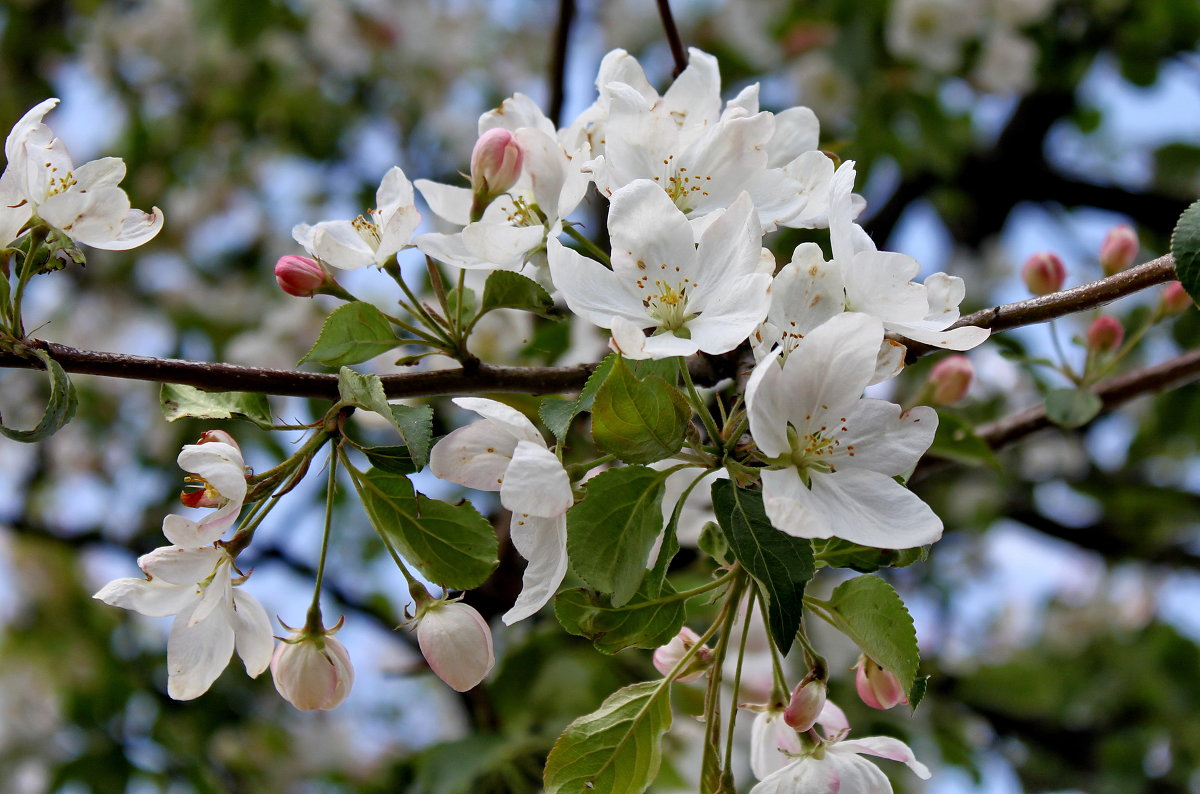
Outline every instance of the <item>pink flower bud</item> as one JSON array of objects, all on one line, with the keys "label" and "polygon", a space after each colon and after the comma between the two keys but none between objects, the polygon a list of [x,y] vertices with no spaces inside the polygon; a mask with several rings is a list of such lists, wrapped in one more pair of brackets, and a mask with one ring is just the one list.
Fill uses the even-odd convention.
[{"label": "pink flower bud", "polygon": [[869,707],[882,710],[889,709],[897,705],[908,703],[907,697],[898,677],[865,655],[860,655],[858,662],[855,666],[856,672],[855,686],[860,698]]},{"label": "pink flower bud", "polygon": [[461,601],[436,601],[429,604],[420,615],[417,630],[418,643],[422,653],[433,672],[456,691],[463,692],[473,688],[483,680],[495,663],[491,631],[479,612]]},{"label": "pink flower bud", "polygon": [[[188,488],[180,493],[180,501],[184,506],[192,508],[217,508],[226,503],[227,499],[201,477],[187,477]],[[227,431],[216,429],[203,432],[195,444],[202,444],[216,442],[227,444],[240,452],[240,447],[234,438]]]},{"label": "pink flower bud", "polygon": [[1124,338],[1124,329],[1119,320],[1111,315],[1100,315],[1090,326],[1087,333],[1087,345],[1089,350],[1096,352],[1110,352],[1119,348]]},{"label": "pink flower bud", "polygon": [[1129,225],[1121,224],[1109,229],[1101,246],[1099,257],[1105,276],[1110,276],[1122,271],[1131,266],[1139,251],[1139,244],[1136,232]]},{"label": "pink flower bud", "polygon": [[951,405],[961,400],[965,395],[973,378],[973,368],[968,358],[963,355],[952,355],[938,361],[929,374],[928,382],[931,388],[931,401],[938,405]]},{"label": "pink flower bud", "polygon": [[274,272],[279,287],[287,294],[298,297],[312,297],[317,290],[334,282],[332,278],[314,259],[296,255],[288,255],[280,258],[275,265]]},{"label": "pink flower bud", "polygon": [[521,172],[524,156],[522,150],[511,132],[505,129],[494,128],[484,133],[478,140],[473,150],[471,158],[471,180],[474,193],[488,197],[488,200],[508,190],[517,180]]},{"label": "pink flower bud", "polygon": [[1024,264],[1021,272],[1022,278],[1029,291],[1035,295],[1044,295],[1059,291],[1062,287],[1065,277],[1065,268],[1062,261],[1056,254],[1049,252],[1040,252],[1031,256]]},{"label": "pink flower bud", "polygon": [[1181,314],[1194,305],[1194,301],[1184,288],[1181,282],[1174,281],[1167,284],[1161,294],[1162,311],[1167,314]]},{"label": "pink flower bud", "polygon": [[[686,653],[700,641],[699,634],[684,626],[669,643],[656,649],[653,655],[653,665],[664,676],[669,675],[684,657]],[[705,673],[712,660],[712,650],[706,646],[697,650],[675,680],[681,682],[695,681]]]},{"label": "pink flower bud", "polygon": [[303,630],[294,632],[277,646],[270,664],[275,686],[280,695],[296,708],[303,711],[332,709],[341,704],[350,692],[354,679],[354,670],[348,653],[344,645],[332,636],[334,630],[314,634]]},{"label": "pink flower bud", "polygon": [[818,679],[812,679],[798,685],[793,691],[788,705],[784,712],[784,721],[796,731],[802,733],[813,727],[825,706],[827,694],[827,689],[825,681]]},{"label": "pink flower bud", "polygon": [[240,451],[240,447],[231,434],[226,431],[218,429],[204,431],[196,443],[200,444],[214,442],[225,443]]}]

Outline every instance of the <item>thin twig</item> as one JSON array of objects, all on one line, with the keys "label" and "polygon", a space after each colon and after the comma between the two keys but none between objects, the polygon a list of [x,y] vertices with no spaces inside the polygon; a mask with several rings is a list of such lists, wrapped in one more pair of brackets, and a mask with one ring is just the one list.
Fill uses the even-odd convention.
[{"label": "thin twig", "polygon": [[669,0],[657,0],[657,5],[674,61],[673,77],[678,77],[687,67],[687,56],[669,4]]}]

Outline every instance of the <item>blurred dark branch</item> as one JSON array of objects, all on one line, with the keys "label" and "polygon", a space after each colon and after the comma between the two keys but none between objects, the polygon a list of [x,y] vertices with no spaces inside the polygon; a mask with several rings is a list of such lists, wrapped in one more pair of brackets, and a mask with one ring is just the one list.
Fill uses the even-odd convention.
[{"label": "blurred dark branch", "polygon": [[687,67],[687,55],[683,46],[679,32],[674,20],[670,7],[669,0],[657,0],[657,4],[674,62],[673,76],[678,77]]},{"label": "blurred dark branch", "polygon": [[1082,549],[1095,552],[1112,562],[1122,562],[1134,559],[1143,562],[1175,568],[1200,570],[1200,557],[1195,554],[1184,544],[1156,544],[1144,537],[1132,537],[1131,533],[1105,521],[1081,527],[1064,525],[1042,514],[1028,504],[1018,503],[1005,510],[1004,515],[1046,535],[1066,541]]},{"label": "blurred dark branch", "polygon": [[549,78],[549,102],[548,117],[558,126],[561,121],[562,110],[565,100],[565,76],[570,34],[576,11],[575,0],[560,0],[558,18],[555,30],[554,41]]},{"label": "blurred dark branch", "polygon": [[[40,340],[26,340],[25,345],[46,350],[67,372],[157,382],[184,384],[211,391],[244,391],[338,400],[337,375],[89,351]],[[470,393],[504,392],[542,394],[579,390],[597,365],[586,364],[564,367],[512,367],[481,364],[470,372],[454,369],[382,376],[385,393],[391,398]],[[1102,305],[1123,296],[1175,278],[1173,260],[1167,255],[1102,280],[1049,295],[978,311],[959,320],[953,327],[973,325],[999,331],[1032,324]],[[0,350],[0,368],[40,369],[40,360]],[[909,348],[909,361],[939,349],[893,336]],[[695,376],[705,379],[705,372],[711,369],[709,362],[698,356],[694,361]]]}]

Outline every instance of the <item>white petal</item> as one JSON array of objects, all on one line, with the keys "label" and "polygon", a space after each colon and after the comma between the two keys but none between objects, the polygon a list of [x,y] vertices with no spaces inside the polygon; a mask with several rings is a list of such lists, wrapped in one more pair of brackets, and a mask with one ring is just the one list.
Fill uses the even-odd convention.
[{"label": "white petal", "polygon": [[191,610],[180,613],[175,619],[168,639],[167,652],[168,680],[168,694],[175,700],[191,700],[206,692],[227,665],[234,649],[234,631],[228,624],[228,610],[215,610],[209,614],[208,619],[189,625]]},{"label": "white petal", "polygon": [[763,273],[750,273],[740,277],[732,277],[727,280],[724,291],[710,296],[708,300],[695,306],[700,312],[699,316],[685,323],[698,349],[711,354],[720,354],[732,350],[749,337],[766,316],[771,302],[771,277]]},{"label": "white petal", "polygon": [[940,518],[915,494],[886,475],[862,469],[840,469],[835,473],[810,472],[812,488],[792,494],[813,512],[826,516],[830,534],[804,535],[810,537],[837,537],[866,546],[890,549],[905,549],[931,544],[941,538],[943,527]]},{"label": "white petal", "polygon": [[503,623],[510,625],[535,613],[552,598],[566,573],[568,565],[566,546],[566,514],[545,518],[514,513],[510,526],[510,536],[517,551],[529,561],[524,573],[522,591],[512,608],[502,616]]},{"label": "white petal", "polygon": [[843,313],[835,316],[813,330],[802,339],[784,363],[782,379],[778,386],[790,399],[789,421],[803,434],[810,427],[817,428],[826,423],[826,415],[845,416],[844,411],[859,398],[873,376],[883,335],[882,325],[874,318],[855,313]]},{"label": "white petal", "polygon": [[312,238],[312,250],[315,256],[331,266],[341,269],[356,269],[375,263],[375,251],[359,234],[350,221],[330,221],[320,223],[313,227]]},{"label": "white petal", "polygon": [[775,349],[757,363],[748,380],[745,393],[750,432],[761,452],[769,458],[775,457],[788,450],[787,426],[790,410],[790,396],[782,386],[784,376],[780,361],[781,349]]},{"label": "white petal", "polygon": [[273,635],[269,618],[265,610],[253,596],[235,587],[232,594],[232,610],[230,621],[234,634],[236,651],[243,661],[247,672],[251,677],[255,677],[264,671],[270,663],[274,649]]},{"label": "white petal", "polygon": [[787,753],[799,754],[803,749],[796,733],[783,719],[783,712],[766,710],[756,714],[752,727],[750,753],[750,764],[755,777],[762,779],[791,764],[793,760]]},{"label": "white petal", "polygon": [[[237,517],[236,513],[228,510],[229,504],[207,516],[203,522],[197,522],[178,515],[169,515],[164,518],[162,530],[166,538],[172,545],[180,547],[197,547],[210,546],[221,537]],[[224,511],[224,515],[217,515]]]},{"label": "white petal", "polygon": [[435,444],[430,453],[430,470],[438,478],[479,490],[499,491],[518,440],[497,423],[486,421],[478,421],[452,431]]},{"label": "white petal", "polygon": [[441,262],[454,266],[466,269],[477,269],[492,270],[497,269],[497,265],[480,259],[468,250],[463,240],[462,232],[452,234],[430,233],[419,235],[413,240],[413,244],[423,253]]},{"label": "white petal", "polygon": [[541,517],[557,516],[565,512],[574,503],[569,477],[558,458],[543,445],[528,441],[520,441],[517,445],[510,464],[503,475],[504,481],[501,490],[501,504],[515,514],[524,514]]},{"label": "white petal", "polygon": [[245,466],[241,451],[224,442],[214,441],[202,444],[184,445],[177,459],[178,465],[184,470],[198,475],[214,487],[225,498],[241,502],[244,498],[247,488]]},{"label": "white petal", "polygon": [[824,759],[820,760],[809,757],[797,759],[760,782],[751,790],[750,794],[869,794],[858,790],[849,788],[843,789],[839,788],[840,782],[835,768]]},{"label": "white petal", "polygon": [[611,321],[611,329],[612,335],[610,346],[627,359],[636,360],[644,360],[651,357],[646,348],[647,337],[639,324],[620,317],[613,317]]},{"label": "white petal", "polygon": [[817,149],[819,142],[819,122],[815,113],[807,107],[800,106],[789,108],[774,115],[774,131],[768,146],[769,157],[768,167],[779,167],[792,161],[803,153]]},{"label": "white petal", "polygon": [[130,578],[121,578],[108,583],[99,591],[93,597],[109,605],[132,610],[151,617],[164,617],[176,614],[198,601],[194,586],[186,586],[174,585],[158,579]]},{"label": "white petal", "polygon": [[544,440],[534,424],[521,412],[504,403],[486,398],[462,397],[451,400],[460,407],[472,411],[489,420],[503,425],[506,431],[518,440],[530,441],[545,447]]},{"label": "white petal", "polygon": [[926,765],[918,761],[912,751],[906,744],[895,738],[879,736],[880,737],[866,737],[859,739],[840,742],[835,746],[840,750],[844,749],[857,753],[863,753],[902,762],[908,766],[922,779],[928,779],[931,775]]},{"label": "white petal", "polygon": [[617,275],[596,261],[583,256],[554,239],[548,239],[547,244],[548,260],[552,279],[571,311],[602,328],[610,328],[614,317],[621,317],[641,327],[652,325],[640,300],[634,297],[619,281]]},{"label": "white petal", "polygon": [[838,743],[827,749],[824,765],[832,771],[832,777],[837,783],[837,790],[846,794],[893,794],[893,789],[886,775],[874,764],[860,757],[852,751],[848,752]]},{"label": "white petal", "polygon": [[414,184],[434,213],[453,224],[464,227],[470,220],[470,210],[472,202],[471,189],[434,182],[424,179],[418,179]]},{"label": "white petal", "polygon": [[762,479],[764,509],[773,526],[783,532],[794,537],[809,538],[827,538],[833,536],[831,517],[821,504],[815,503],[796,470],[791,468],[778,470],[763,470]]},{"label": "white petal", "polygon": [[[938,416],[932,408],[920,405],[904,413],[898,405],[883,400],[861,399],[847,412],[845,426],[848,430],[836,436],[841,443],[831,460],[840,469],[844,467],[864,468],[890,476],[905,474],[913,467],[932,443],[938,422]],[[855,455],[848,455],[851,445]]]},{"label": "white petal", "polygon": [[94,190],[104,186],[115,187],[123,180],[126,174],[126,165],[120,157],[104,157],[81,165],[74,169],[73,175],[79,187],[88,190]]},{"label": "white petal", "polygon": [[413,186],[399,166],[393,166],[384,176],[376,193],[376,209],[382,216],[386,217],[406,207],[412,207],[414,203]]},{"label": "white petal", "polygon": [[128,210],[121,225],[119,234],[113,239],[103,242],[89,242],[91,246],[99,249],[116,251],[127,250],[140,246],[156,236],[163,226],[164,218],[162,211],[157,207],[153,207],[150,213],[132,208]]},{"label": "white petal", "polygon": [[638,179],[612,194],[609,216],[609,226],[612,244],[612,267],[618,277],[630,284],[640,278],[663,278],[673,283],[678,280],[677,268],[681,268],[685,276],[692,273],[696,252],[693,233],[686,219],[663,189],[648,179]]},{"label": "white petal", "polygon": [[466,225],[462,232],[462,242],[467,251],[473,256],[485,262],[508,269],[517,268],[528,253],[542,244],[545,237],[545,229],[541,226],[530,226],[520,227],[504,224],[485,222],[477,222]]},{"label": "white petal", "polygon": [[157,548],[138,559],[138,564],[141,569],[151,576],[173,584],[192,585],[207,579],[224,559],[228,557],[226,551],[211,546],[194,548],[168,546]]},{"label": "white petal", "polygon": [[690,297],[695,300],[704,300],[708,295],[720,295],[728,281],[744,274],[756,273],[762,248],[762,232],[754,206],[748,193],[742,192],[734,203],[709,225],[701,237],[696,251],[695,264],[688,275],[696,285]]}]

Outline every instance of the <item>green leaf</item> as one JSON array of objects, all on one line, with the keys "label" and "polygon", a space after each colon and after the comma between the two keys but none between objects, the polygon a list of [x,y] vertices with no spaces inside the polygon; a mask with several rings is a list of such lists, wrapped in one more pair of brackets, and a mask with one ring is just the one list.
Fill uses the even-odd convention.
[{"label": "green leaf", "polygon": [[817,565],[833,568],[843,568],[865,573],[870,573],[885,567],[904,567],[925,558],[927,549],[923,547],[896,550],[875,548],[863,546],[838,538],[811,541]]},{"label": "green leaf", "polygon": [[690,408],[685,398],[676,388],[657,376],[639,380],[619,357],[610,374],[598,391],[592,409],[592,433],[596,446],[630,463],[648,463],[661,460],[679,451],[683,444]]},{"label": "green leaf", "polygon": [[719,564],[723,566],[730,564],[733,560],[728,542],[719,524],[709,520],[702,528],[698,541],[700,550],[712,557]]},{"label": "green leaf", "polygon": [[564,439],[568,431],[571,422],[578,412],[578,400],[570,400],[554,397],[543,397],[539,404],[538,413],[543,423],[553,434],[560,441]]},{"label": "green leaf", "polygon": [[862,575],[844,582],[833,591],[828,606],[837,627],[859,646],[866,655],[897,676],[912,700],[919,661],[919,653],[913,621],[900,597],[888,583],[874,575]]},{"label": "green leaf", "polygon": [[528,311],[547,319],[558,320],[564,319],[563,313],[555,311],[553,301],[548,292],[533,280],[512,271],[495,271],[490,274],[485,282],[483,296],[480,308],[480,315],[499,308],[508,308]]},{"label": "green leaf", "polygon": [[[464,298],[461,316],[465,320],[474,317],[476,312],[477,302],[475,293],[471,288],[466,288],[463,294]],[[447,314],[450,319],[459,316],[458,304],[459,296],[459,292],[456,286],[447,293]]]},{"label": "green leaf", "polygon": [[712,483],[712,494],[714,511],[734,556],[756,581],[764,603],[769,630],[780,652],[786,655],[792,644],[801,622],[805,586],[814,574],[813,548],[809,540],[790,536],[773,527],[765,513],[761,492],[737,488],[730,480],[722,479]]},{"label": "green leaf", "polygon": [[423,468],[427,463],[432,440],[433,407],[428,405],[389,404],[390,410],[388,416],[399,433],[418,468]]},{"label": "green leaf", "polygon": [[620,689],[607,698],[598,710],[573,721],[555,743],[547,759],[544,776],[546,794],[583,794],[587,792],[633,794],[644,792],[656,777],[661,761],[661,738],[669,730],[672,720],[668,683],[661,681],[634,684]]},{"label": "green leaf", "polygon": [[396,336],[390,322],[381,311],[369,303],[354,301],[339,307],[327,318],[315,343],[301,361],[313,361],[332,366],[342,366],[361,362],[393,349],[404,342]]},{"label": "green leaf", "polygon": [[628,466],[605,471],[588,481],[586,496],[567,512],[567,549],[572,568],[591,589],[610,595],[613,606],[620,607],[629,602],[641,584],[649,551],[663,526],[661,504],[666,474],[643,466]]},{"label": "green leaf", "polygon": [[934,441],[926,453],[931,456],[968,465],[984,465],[999,471],[1001,467],[1000,461],[989,445],[975,433],[973,425],[958,415],[938,410],[939,421]]},{"label": "green leaf", "polygon": [[1047,418],[1056,425],[1069,429],[1081,426],[1092,420],[1099,413],[1103,406],[1101,398],[1089,391],[1081,389],[1064,388],[1048,391],[1045,396],[1045,407]]},{"label": "green leaf", "polygon": [[665,644],[678,633],[686,617],[685,602],[680,600],[663,603],[646,603],[677,592],[667,581],[660,587],[650,587],[647,581],[639,590],[636,599],[620,608],[613,607],[610,599],[585,588],[578,588],[561,592],[554,598],[555,615],[567,633],[591,639],[597,650],[610,655],[628,647],[653,649]]},{"label": "green leaf", "polygon": [[416,464],[406,446],[374,446],[361,448],[361,449],[373,466],[389,473],[405,475],[419,471],[421,467]]},{"label": "green leaf", "polygon": [[414,406],[388,403],[380,378],[373,374],[363,374],[343,366],[339,372],[339,392],[342,404],[349,405],[375,412],[389,420],[396,429],[407,447],[411,456],[418,468],[423,468],[427,462],[432,439],[433,408],[427,405]]},{"label": "green leaf", "polygon": [[262,427],[272,426],[272,416],[269,402],[265,394],[254,392],[207,392],[191,386],[163,383],[160,392],[160,405],[164,417],[169,423],[185,417],[205,419],[229,419],[239,416],[247,419]]},{"label": "green leaf", "polygon": [[77,397],[73,386],[64,369],[45,350],[32,349],[28,351],[41,360],[50,380],[50,392],[46,407],[42,417],[34,428],[27,430],[20,430],[7,427],[0,423],[0,434],[12,440],[25,443],[35,443],[52,435],[73,419],[77,404]]},{"label": "green leaf", "polygon": [[1171,238],[1171,252],[1175,262],[1176,274],[1186,291],[1194,301],[1200,303],[1200,201],[1196,201],[1183,212],[1177,222]]},{"label": "green leaf", "polygon": [[368,516],[375,528],[393,544],[399,553],[427,579],[446,588],[464,590],[476,587],[484,582],[498,566],[498,543],[491,524],[468,503],[453,505],[426,497],[415,491],[409,478],[373,467],[364,474],[353,473],[353,479]]}]

